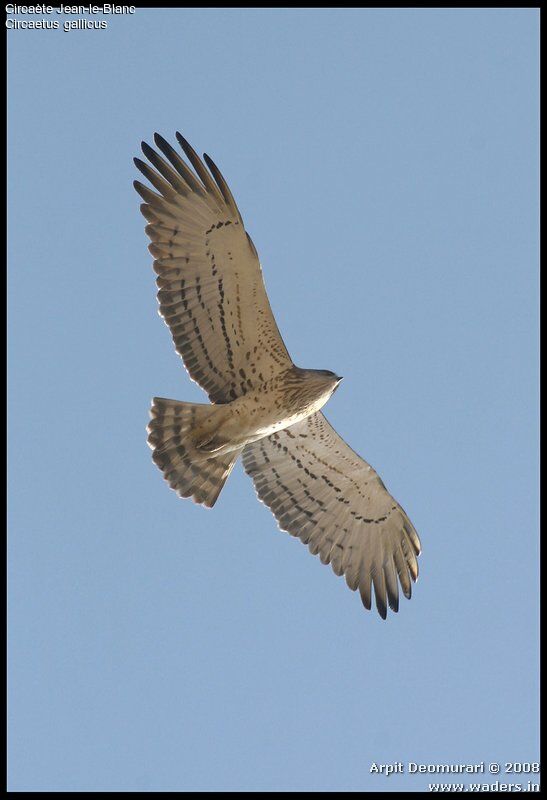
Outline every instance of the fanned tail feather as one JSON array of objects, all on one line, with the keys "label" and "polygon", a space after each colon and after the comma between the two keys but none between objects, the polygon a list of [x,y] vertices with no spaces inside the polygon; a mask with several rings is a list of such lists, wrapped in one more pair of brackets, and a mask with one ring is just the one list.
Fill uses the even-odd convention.
[{"label": "fanned tail feather", "polygon": [[192,497],[195,502],[210,507],[214,505],[241,451],[239,450],[211,458],[205,453],[196,449],[191,437],[191,433],[204,417],[211,414],[211,405],[190,403],[161,398],[154,398],[151,409],[151,420],[148,426],[148,443],[153,452],[153,460],[160,469],[169,485],[181,497]]}]

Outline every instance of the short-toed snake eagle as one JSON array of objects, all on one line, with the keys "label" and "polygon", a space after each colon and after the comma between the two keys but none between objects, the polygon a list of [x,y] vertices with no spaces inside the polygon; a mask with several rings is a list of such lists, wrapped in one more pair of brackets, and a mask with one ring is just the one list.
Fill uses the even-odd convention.
[{"label": "short-toed snake eagle", "polygon": [[299,538],[355,590],[359,589],[364,607],[371,609],[372,586],[378,611],[385,619],[388,607],[398,611],[399,585],[407,599],[418,574],[419,537],[404,510],[390,495],[376,472],[342,440],[320,411],[342,379],[330,371],[301,369],[294,365],[279,332],[265,290],[259,258],[226,182],[212,160],[204,154],[204,163],[179,133],[176,137],[189,163],[162,137],[155,134],[155,142],[162,155],[143,142],[142,149],[150,164],[135,158],[136,165],[156,191],[136,181],[135,187],[144,201],[142,207],[157,279],[159,308],[190,376],[207,392],[212,404],[195,404],[154,397],[148,438],[154,460],[178,495],[212,507],[239,455],[262,501],[271,509],[282,529]]}]

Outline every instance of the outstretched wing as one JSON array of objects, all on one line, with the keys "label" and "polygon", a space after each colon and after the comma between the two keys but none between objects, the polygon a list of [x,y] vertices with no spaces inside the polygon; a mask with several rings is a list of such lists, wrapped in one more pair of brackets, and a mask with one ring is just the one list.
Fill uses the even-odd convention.
[{"label": "outstretched wing", "polygon": [[213,403],[229,402],[292,364],[275,322],[266,293],[257,252],[244,227],[243,222],[229,188],[218,169],[208,156],[204,156],[209,171],[184,138],[177,133],[177,138],[195,173],[161,136],[155,134],[155,142],[165,159],[144,142],[141,149],[154,168],[137,158],[135,164],[155,188],[157,193],[137,181],[133,184],[145,202],[140,208],[148,223],[145,230],[153,243],[148,247],[155,259],[160,312],[171,331],[176,349],[181,356],[192,378],[204,388]]},{"label": "outstretched wing", "polygon": [[417,556],[420,552],[419,537],[403,509],[390,495],[376,472],[348,446],[319,411],[291,427],[246,446],[243,452],[244,467],[253,480],[259,497],[274,513],[280,528],[301,539],[314,555],[319,554],[323,563],[330,563],[337,576],[344,574],[348,585],[353,590],[359,589],[363,604],[367,609],[371,608],[371,588],[373,584],[377,609],[384,619],[387,614],[387,604],[394,611],[398,611],[398,580],[406,598],[411,597],[411,584],[418,576]]}]

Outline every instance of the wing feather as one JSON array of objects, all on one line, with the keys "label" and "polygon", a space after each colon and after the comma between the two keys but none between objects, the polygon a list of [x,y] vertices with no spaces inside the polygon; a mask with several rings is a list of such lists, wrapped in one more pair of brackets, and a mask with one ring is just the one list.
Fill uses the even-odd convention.
[{"label": "wing feather", "polygon": [[[203,197],[206,193],[204,187],[192,172],[180,156],[174,149],[159,133],[154,134],[154,141],[158,147],[168,159],[177,172],[184,180],[188,188]],[[156,157],[156,154],[151,147],[150,149]]]},{"label": "wing feather", "polygon": [[153,188],[135,180],[135,188],[144,201],[141,210],[147,222],[145,230],[151,241],[149,249],[154,258],[160,313],[170,329],[176,348],[192,378],[206,390],[213,403],[229,402],[293,365],[279,332],[268,301],[257,252],[243,225],[242,219],[227,183],[214,162],[206,155],[204,164],[186,140],[177,132],[177,139],[193,170],[164,138],[157,133],[153,139],[163,156],[146,143],[142,143],[142,151],[148,163],[136,157],[135,164]]},{"label": "wing feather", "polygon": [[405,512],[389,493],[374,469],[352,450],[328,423],[322,413],[318,412],[285,430],[246,446],[243,452],[244,467],[253,480],[259,497],[273,512],[281,528],[300,538],[323,563],[330,563],[335,574],[345,576],[348,587],[359,591],[364,607],[371,609],[373,591],[378,613],[385,619],[388,607],[395,612],[399,609],[399,583],[404,597],[411,597],[411,584],[418,576],[419,537]]}]

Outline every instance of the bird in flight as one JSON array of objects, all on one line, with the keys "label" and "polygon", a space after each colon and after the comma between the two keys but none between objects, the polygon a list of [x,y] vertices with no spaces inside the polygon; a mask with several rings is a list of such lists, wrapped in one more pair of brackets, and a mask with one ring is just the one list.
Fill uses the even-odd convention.
[{"label": "bird in flight", "polygon": [[169,484],[180,496],[212,508],[240,454],[260,500],[271,509],[281,529],[298,538],[354,590],[358,589],[365,608],[371,609],[372,588],[378,612],[385,620],[388,608],[398,612],[400,587],[408,599],[418,575],[419,537],[402,507],[391,496],[377,473],[338,435],[320,411],[342,379],[331,371],[298,368],[292,361],[278,329],[267,297],[258,255],[227,184],[214,162],[205,153],[202,161],[188,142],[177,132],[180,153],[158,134],[153,137],[160,154],[146,143],[141,146],[148,163],[136,157],[135,164],[156,191],[135,180],[134,186],[143,200],[142,208],[157,278],[159,309],[190,377],[208,393],[211,404],[199,404],[155,397],[152,402],[148,441],[155,461]]}]

